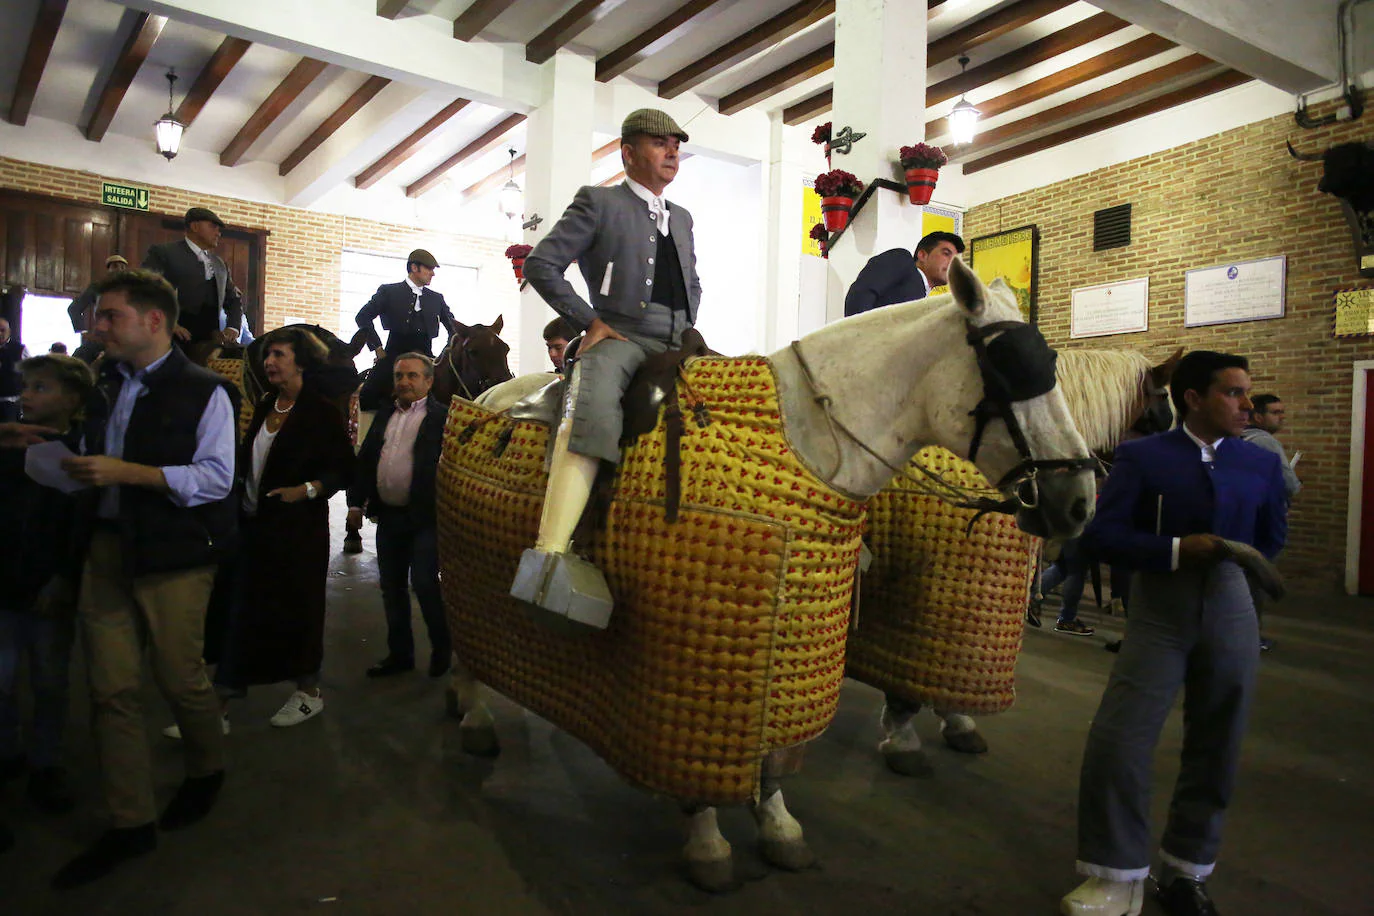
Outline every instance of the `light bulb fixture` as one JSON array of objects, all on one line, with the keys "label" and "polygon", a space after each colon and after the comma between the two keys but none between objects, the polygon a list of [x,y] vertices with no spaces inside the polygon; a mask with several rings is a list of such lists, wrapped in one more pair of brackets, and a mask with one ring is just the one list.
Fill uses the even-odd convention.
[{"label": "light bulb fixture", "polygon": [[169,161],[177,156],[184,129],[184,125],[175,118],[173,102],[173,89],[176,77],[174,68],[170,68],[166,75],[169,86],[169,105],[167,113],[154,124],[157,151]]},{"label": "light bulb fixture", "polygon": [[[969,102],[964,93],[947,116],[951,135],[955,144],[970,144],[974,138],[981,112]],[[965,55],[959,58],[962,76],[970,59]]]},{"label": "light bulb fixture", "polygon": [[510,157],[510,174],[509,179],[500,190],[498,197],[498,205],[501,212],[509,219],[514,219],[522,213],[523,207],[523,191],[514,179],[514,162],[516,154],[516,150],[512,148],[508,150]]}]

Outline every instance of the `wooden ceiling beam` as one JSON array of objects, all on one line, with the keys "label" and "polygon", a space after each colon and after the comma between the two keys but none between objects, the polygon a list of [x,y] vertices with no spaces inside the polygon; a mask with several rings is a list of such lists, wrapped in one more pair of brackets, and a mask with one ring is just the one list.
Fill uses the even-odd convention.
[{"label": "wooden ceiling beam", "polygon": [[370,166],[358,174],[353,181],[356,188],[363,189],[370,188],[386,175],[413,156],[422,146],[425,139],[437,129],[469,104],[469,100],[459,98],[440,111],[396,145]]},{"label": "wooden ceiling beam", "polygon": [[517,113],[510,115],[406,188],[406,196],[413,198],[421,196],[439,183],[447,172],[462,163],[485,153],[501,143],[510,131],[526,120],[526,115]]},{"label": "wooden ceiling beam", "polygon": [[801,0],[792,6],[667,77],[658,84],[658,96],[670,99],[720,74],[740,61],[797,33],[833,15],[836,7],[835,0]]},{"label": "wooden ceiling beam", "polygon": [[927,67],[932,67],[1011,32],[1074,3],[1077,0],[1019,0],[1012,4],[960,28],[939,39],[929,43],[927,53]]},{"label": "wooden ceiling beam", "polygon": [[1129,23],[1108,13],[1099,13],[1028,44],[959,75],[928,87],[926,97],[926,106],[932,106],[1054,57],[1125,28]]},{"label": "wooden ceiling beam", "polygon": [[630,70],[642,59],[642,55],[651,53],[674,40],[688,29],[692,20],[723,0],[689,0],[689,2],[596,61],[596,80],[605,82]]},{"label": "wooden ceiling beam", "polygon": [[376,15],[389,20],[395,20],[404,10],[408,4],[408,0],[376,0]]},{"label": "wooden ceiling beam", "polygon": [[749,106],[833,68],[835,43],[831,42],[721,98],[719,102],[719,113],[726,115],[733,114]]},{"label": "wooden ceiling beam", "polygon": [[513,0],[475,0],[466,10],[455,19],[453,26],[453,38],[463,41],[470,41],[495,20],[499,14],[514,4]]},{"label": "wooden ceiling beam", "polygon": [[1221,73],[1114,113],[990,154],[963,162],[963,173],[969,174],[1094,134],[1125,123],[1199,99],[1250,81],[1252,77],[1238,71],[1227,69]]},{"label": "wooden ceiling beam", "polygon": [[189,128],[213,94],[251,46],[251,41],[226,36],[197,77],[175,112],[175,117],[184,127]]},{"label": "wooden ceiling beam", "polygon": [[346,100],[317,127],[279,166],[279,175],[285,176],[328,139],[392,81],[386,77],[371,76]]},{"label": "wooden ceiling beam", "polygon": [[[1099,55],[998,96],[975,103],[982,118],[990,118],[1009,110],[1034,102],[1053,94],[1142,61],[1177,47],[1174,42],[1160,36],[1151,34],[1139,38]],[[927,138],[941,137],[949,132],[947,118],[940,118],[926,123],[925,132]]]},{"label": "wooden ceiling beam", "polygon": [[627,0],[580,0],[573,7],[529,42],[526,47],[526,60],[540,65],[552,57],[557,51],[572,41],[584,31],[622,5]]},{"label": "wooden ceiling beam", "polygon": [[[474,198],[490,192],[511,179],[512,175],[518,176],[525,172],[526,156],[522,154],[513,160],[513,171],[510,163],[503,166],[467,188],[462,194],[467,198]],[[594,163],[604,158],[612,152],[620,150],[621,142],[618,138],[596,149],[591,155],[591,161]]]},{"label": "wooden ceiling beam", "polygon": [[220,164],[226,166],[235,166],[243,157],[249,148],[289,105],[293,103],[327,66],[324,62],[309,58],[302,58],[245,123],[220,155]]},{"label": "wooden ceiling beam", "polygon": [[783,110],[783,120],[786,125],[794,126],[805,122],[833,108],[833,88],[828,88]]},{"label": "wooden ceiling beam", "polygon": [[132,31],[126,40],[101,92],[93,114],[85,129],[85,135],[88,140],[98,142],[103,138],[140,67],[144,62],[167,22],[167,17],[142,12],[137,14]]},{"label": "wooden ceiling beam", "polygon": [[598,161],[613,153],[619,151],[622,145],[622,141],[619,137],[603,145],[594,151],[591,158],[593,163]]},{"label": "wooden ceiling beam", "polygon": [[18,126],[25,126],[48,59],[67,7],[67,0],[41,0],[29,38],[8,116],[9,121]]}]

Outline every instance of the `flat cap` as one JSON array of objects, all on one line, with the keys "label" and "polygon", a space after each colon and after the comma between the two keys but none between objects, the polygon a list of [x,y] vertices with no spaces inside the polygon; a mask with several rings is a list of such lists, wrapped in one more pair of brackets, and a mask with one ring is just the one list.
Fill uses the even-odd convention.
[{"label": "flat cap", "polygon": [[207,208],[201,207],[192,207],[186,212],[184,220],[187,225],[196,221],[208,221],[213,223],[223,229],[225,226],[224,222],[213,212]]},{"label": "flat cap", "polygon": [[415,262],[432,269],[436,269],[440,266],[434,256],[426,250],[422,249],[415,249],[407,256],[407,262]]},{"label": "flat cap", "polygon": [[670,136],[676,137],[683,142],[687,142],[689,138],[687,133],[665,112],[657,109],[643,108],[631,112],[623,121],[621,131],[622,140],[640,134],[665,137]]},{"label": "flat cap", "polygon": [[105,263],[106,266],[117,263],[121,264],[128,265],[127,259],[121,255],[117,254],[112,254],[106,258]]}]

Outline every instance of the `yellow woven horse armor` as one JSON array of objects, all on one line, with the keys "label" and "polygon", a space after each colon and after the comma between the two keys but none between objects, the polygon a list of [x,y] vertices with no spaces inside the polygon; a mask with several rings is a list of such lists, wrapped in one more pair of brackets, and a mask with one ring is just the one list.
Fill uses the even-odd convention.
[{"label": "yellow woven horse armor", "polygon": [[[678,385],[684,404],[691,393],[707,405],[711,423],[700,429],[688,412],[680,446],[682,490],[679,522],[665,522],[664,423],[625,450],[606,524],[587,548],[617,598],[608,630],[556,628],[507,594],[522,550],[535,542],[546,479],[544,462],[549,431],[543,424],[499,418],[483,424],[466,444],[459,434],[489,411],[455,397],[450,408],[439,475],[438,518],[444,596],[456,652],[475,677],[587,743],[627,780],[678,799],[715,804],[738,803],[755,795],[764,755],[818,737],[834,716],[843,675],[844,651],[864,506],[830,489],[797,459],[782,427],[773,368],[765,358],[695,359]],[[514,431],[501,455],[494,454],[503,431]]]},{"label": "yellow woven horse armor", "polygon": [[238,430],[240,439],[246,434],[254,413],[256,403],[249,396],[245,386],[245,360],[241,358],[214,358],[207,361],[206,367],[232,382],[239,390],[241,399],[239,411]]},{"label": "yellow woven horse armor", "polygon": [[[869,501],[868,541],[875,557],[861,584],[858,620],[848,642],[847,675],[905,700],[956,713],[983,714],[1004,711],[1014,703],[1014,669],[1021,645],[1026,607],[1037,565],[1040,541],[1020,531],[1010,515],[986,514],[965,534],[973,513],[920,493],[908,478],[900,476]],[[913,460],[965,486],[988,487],[987,481],[974,465],[937,446],[921,450]]]}]

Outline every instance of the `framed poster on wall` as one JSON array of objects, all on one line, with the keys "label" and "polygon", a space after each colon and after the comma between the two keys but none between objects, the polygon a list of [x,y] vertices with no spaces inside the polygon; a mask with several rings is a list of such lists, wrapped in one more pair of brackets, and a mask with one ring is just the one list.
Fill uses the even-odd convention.
[{"label": "framed poster on wall", "polygon": [[973,239],[968,246],[968,257],[974,272],[987,284],[999,277],[1010,286],[1015,293],[1023,318],[1033,325],[1036,321],[1036,299],[1038,275],[1038,229],[1033,224]]},{"label": "framed poster on wall", "polygon": [[1185,275],[1185,326],[1191,327],[1281,318],[1285,315],[1286,256],[1280,255],[1268,258],[1238,262],[1187,271]]},{"label": "framed poster on wall", "polygon": [[1085,338],[1148,331],[1148,312],[1149,278],[1142,278],[1073,289],[1071,293],[1071,338]]}]

